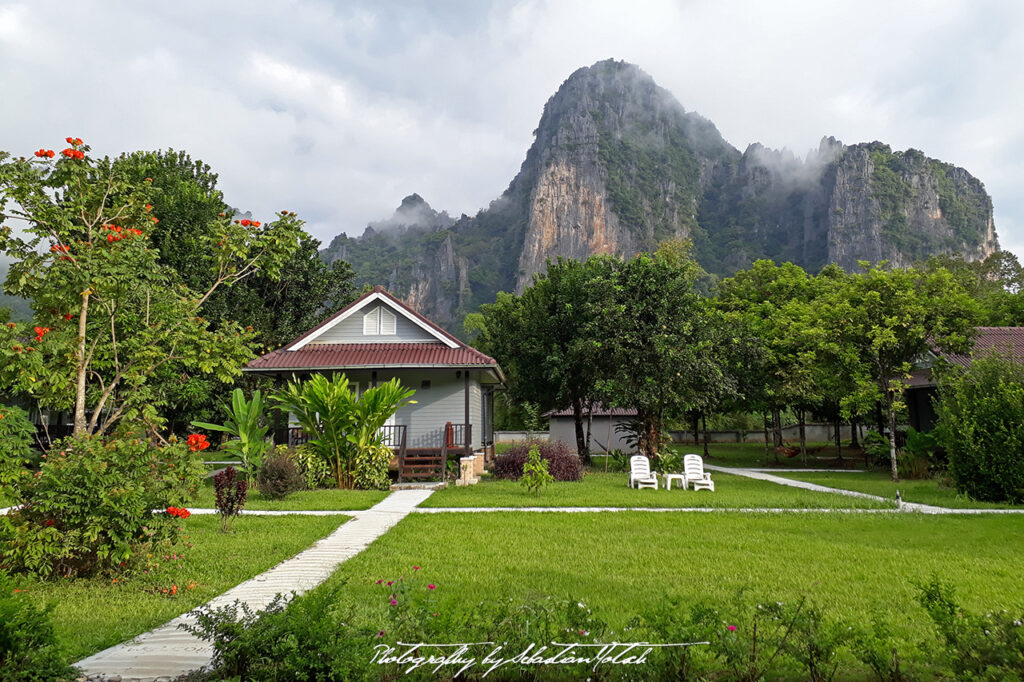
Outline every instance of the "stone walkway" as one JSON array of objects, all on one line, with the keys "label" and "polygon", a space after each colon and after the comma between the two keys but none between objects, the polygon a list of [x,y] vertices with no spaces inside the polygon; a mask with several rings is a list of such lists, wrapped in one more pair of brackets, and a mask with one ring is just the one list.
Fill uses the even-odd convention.
[{"label": "stone walkway", "polygon": [[[277,594],[301,593],[318,585],[331,575],[340,564],[359,553],[403,518],[433,492],[428,490],[396,491],[370,509],[356,512],[326,512],[348,514],[354,517],[331,534],[297,555],[220,595],[206,604],[211,607],[230,605],[237,600],[247,603],[254,610],[265,608]],[[191,618],[185,614],[154,630],[146,633],[129,642],[114,646],[75,663],[86,675],[99,679],[120,677],[123,681],[138,680],[168,679],[209,665],[213,653],[211,645],[178,628],[179,624],[191,622]]]}]

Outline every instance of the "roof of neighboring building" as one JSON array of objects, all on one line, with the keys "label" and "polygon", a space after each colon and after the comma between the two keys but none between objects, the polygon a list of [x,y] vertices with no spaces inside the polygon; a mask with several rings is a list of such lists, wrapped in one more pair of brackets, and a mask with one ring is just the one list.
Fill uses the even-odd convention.
[{"label": "roof of neighboring building", "polygon": [[[633,408],[620,408],[618,407],[608,408],[599,403],[594,405],[591,413],[593,417],[607,417],[611,416],[618,417],[637,417],[637,410]],[[553,410],[546,412],[543,416],[548,418],[565,417],[572,417],[573,413],[572,408],[567,409]],[[586,414],[586,409],[583,413]]]},{"label": "roof of neighboring building", "polygon": [[[969,366],[972,357],[992,351],[1006,354],[1015,359],[1024,360],[1024,327],[976,327],[977,333],[971,355],[939,354],[954,365],[965,367]],[[908,384],[910,388],[919,388],[932,387],[936,385],[930,369],[917,369],[912,372]]]},{"label": "roof of neighboring building", "polygon": [[[460,341],[381,287],[377,286],[315,327],[280,349],[268,353],[248,363],[244,370],[251,371],[324,370],[358,368],[436,367],[492,368],[503,383],[504,377],[496,360]],[[367,304],[376,300],[385,302],[436,338],[438,342],[380,343],[312,343],[322,333]]]}]

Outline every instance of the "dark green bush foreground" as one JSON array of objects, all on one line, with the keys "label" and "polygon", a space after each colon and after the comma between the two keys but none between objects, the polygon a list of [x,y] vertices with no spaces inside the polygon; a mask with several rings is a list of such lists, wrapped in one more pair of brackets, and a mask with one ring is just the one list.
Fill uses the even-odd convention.
[{"label": "dark green bush foreground", "polygon": [[66,654],[57,641],[48,611],[37,607],[32,602],[6,573],[0,571],[0,678],[5,682],[14,682],[74,680],[77,676],[77,671],[66,663]]},{"label": "dark green bush foreground", "polygon": [[937,427],[938,441],[947,451],[950,473],[959,491],[981,501],[1024,503],[1024,366],[1009,358],[994,356],[975,358],[967,370],[950,370],[940,379],[937,411],[939,419]]},{"label": "dark green bush foreground", "polygon": [[[919,604],[928,613],[934,626],[913,643],[895,637],[886,622],[848,622],[804,599],[788,602],[755,600],[743,591],[724,604],[686,604],[670,599],[616,633],[581,601],[538,598],[524,604],[508,601],[483,602],[461,610],[451,601],[437,599],[432,588],[413,568],[408,577],[380,585],[380,604],[355,608],[344,603],[341,584],[290,601],[279,598],[263,612],[253,613],[243,606],[199,611],[198,625],[190,631],[214,643],[216,670],[198,678],[210,680],[352,680],[451,679],[462,669],[459,679],[538,680],[727,680],[796,679],[818,681],[837,679],[919,680],[955,677],[962,680],[1024,680],[1024,609],[979,615],[962,610],[952,587],[935,578],[917,586]],[[429,644],[478,643],[459,653],[462,661],[440,660],[456,653],[454,649],[425,646]],[[626,649],[626,643],[693,644],[689,646]],[[539,659],[527,662],[515,657],[524,652]],[[603,651],[594,644],[625,643]],[[384,656],[398,657],[400,662],[381,662]],[[571,655],[589,660],[566,661]],[[543,665],[542,658],[561,662]]]}]

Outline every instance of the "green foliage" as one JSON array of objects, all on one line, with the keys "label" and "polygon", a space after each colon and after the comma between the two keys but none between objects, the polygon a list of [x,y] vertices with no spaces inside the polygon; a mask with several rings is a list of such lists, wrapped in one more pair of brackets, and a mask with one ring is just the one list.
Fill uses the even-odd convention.
[{"label": "green foliage", "polygon": [[665,419],[679,418],[689,410],[709,410],[736,389],[735,378],[727,372],[727,355],[740,342],[726,332],[721,315],[693,288],[702,271],[689,256],[681,258],[677,249],[664,249],[653,255],[642,254],[620,266],[610,279],[612,286],[611,300],[601,321],[608,334],[601,342],[608,372],[598,383],[599,391],[610,398],[609,404],[634,407],[643,426],[639,445],[642,452],[652,459],[657,455]]},{"label": "green foliage", "polygon": [[520,484],[524,486],[531,494],[538,495],[544,487],[554,482],[554,477],[548,472],[548,462],[541,458],[540,450],[537,445],[532,445],[529,450],[526,461],[523,467],[523,473],[519,480]]},{"label": "green foliage", "polygon": [[939,399],[936,405],[938,420],[936,431],[938,441],[946,451],[949,459],[949,473],[955,482],[958,490],[978,500],[989,501],[1024,502],[1024,406],[1024,367],[1012,359],[993,355],[974,358],[966,370],[944,372],[939,379]]},{"label": "green foliage", "polygon": [[[871,267],[863,262],[866,272],[848,275],[828,290],[820,300],[818,310],[822,328],[829,337],[836,356],[842,358],[854,385],[841,402],[845,417],[869,414],[876,403],[881,403],[886,416],[891,439],[895,437],[896,414],[905,407],[903,399],[912,363],[936,350],[948,353],[965,353],[971,346],[978,312],[976,303],[959,287],[947,271],[921,272],[914,269],[885,269],[882,264]],[[890,466],[894,480],[898,480],[895,440],[890,440]]]},{"label": "green foliage", "polygon": [[330,486],[331,480],[331,468],[322,458],[318,456],[314,447],[307,444],[297,446],[293,451],[284,445],[278,445],[275,449],[276,453],[286,452],[297,463],[304,478],[306,487],[311,490]]},{"label": "green foliage", "polygon": [[51,607],[39,608],[11,577],[0,570],[0,669],[6,682],[34,682],[42,680],[58,682],[74,680],[78,677],[78,672],[66,662],[66,655],[56,638],[51,617]]},{"label": "green foliage", "polygon": [[276,450],[268,456],[262,462],[257,480],[258,489],[265,498],[273,500],[284,500],[288,495],[305,487],[305,478],[301,469],[287,450],[283,452]]},{"label": "green foliage", "polygon": [[389,458],[385,461],[382,447],[386,435],[379,430],[400,407],[410,402],[415,391],[403,388],[396,378],[367,390],[357,399],[345,374],[334,374],[331,379],[315,373],[303,382],[290,381],[282,391],[273,397],[280,411],[294,415],[305,432],[311,436],[309,443],[321,458],[330,465],[337,487],[342,488],[364,485],[379,489],[385,484]]},{"label": "green foliage", "polygon": [[25,467],[33,460],[33,448],[35,437],[35,429],[26,412],[17,407],[0,404],[0,491],[4,491],[4,486],[13,484],[23,475],[27,473]]},{"label": "green foliage", "polygon": [[269,426],[264,423],[264,403],[262,393],[258,390],[254,391],[250,401],[246,401],[243,390],[236,387],[232,393],[232,404],[223,408],[228,417],[223,425],[203,422],[192,422],[196,427],[229,434],[232,438],[223,445],[222,449],[236,455],[241,459],[246,475],[252,478],[255,473],[261,469],[263,455],[271,447],[266,438]]},{"label": "green foliage", "polygon": [[939,652],[958,680],[1014,680],[1024,678],[1024,610],[1016,609],[1012,612],[1005,609],[980,615],[967,611],[960,606],[953,585],[934,577],[917,585],[918,600],[928,613],[942,642]]},{"label": "green foliage", "polygon": [[128,562],[148,544],[177,536],[177,521],[165,512],[153,511],[182,505],[196,489],[205,470],[198,456],[188,451],[183,442],[157,448],[136,437],[104,441],[97,437],[60,440],[45,456],[38,473],[21,476],[4,488],[21,507],[0,518],[0,568],[34,574],[41,577],[89,575]]},{"label": "green foliage", "polygon": [[166,370],[198,372],[228,383],[240,374],[240,365],[252,358],[252,332],[230,323],[213,330],[199,310],[218,288],[228,287],[258,272],[278,279],[284,262],[295,250],[301,223],[291,214],[282,213],[271,223],[233,221],[222,216],[199,239],[203,249],[197,262],[210,273],[208,287],[190,289],[173,269],[163,264],[150,237],[159,220],[150,212],[158,199],[151,182],[136,177],[118,160],[91,158],[89,147],[76,139],[56,163],[44,157],[29,161],[0,151],[0,210],[26,222],[22,236],[15,236],[7,223],[0,226],[0,249],[14,257],[4,289],[31,301],[35,314],[33,329],[21,324],[0,327],[0,390],[23,391],[45,407],[75,410],[75,435],[106,434],[121,420],[144,423],[152,430],[162,425],[160,411],[170,399],[164,379]]}]

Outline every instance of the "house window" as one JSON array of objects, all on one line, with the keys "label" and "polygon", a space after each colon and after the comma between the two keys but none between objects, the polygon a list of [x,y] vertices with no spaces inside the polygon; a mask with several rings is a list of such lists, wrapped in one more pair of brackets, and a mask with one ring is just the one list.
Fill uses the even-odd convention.
[{"label": "house window", "polygon": [[397,331],[397,317],[391,312],[382,307],[378,307],[363,315],[363,335],[395,335]]}]

